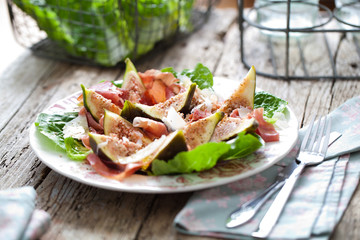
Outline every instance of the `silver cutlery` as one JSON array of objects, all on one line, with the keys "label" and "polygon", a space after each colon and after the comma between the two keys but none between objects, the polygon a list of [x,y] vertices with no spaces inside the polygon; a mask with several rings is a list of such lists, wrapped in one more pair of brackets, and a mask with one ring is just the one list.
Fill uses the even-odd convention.
[{"label": "silver cutlery", "polygon": [[326,116],[319,119],[314,126],[315,115],[311,121],[301,145],[299,153],[295,159],[300,163],[285,182],[284,186],[282,188],[260,223],[257,231],[252,233],[252,237],[265,238],[270,234],[278,219],[294,187],[297,180],[306,166],[318,164],[324,160],[327,151],[330,135],[331,119],[326,117]]},{"label": "silver cutlery", "polygon": [[[247,222],[254,217],[264,203],[276,192],[284,185],[286,179],[290,176],[293,171],[298,165],[296,161],[293,161],[284,168],[277,176],[274,183],[271,185],[263,192],[255,198],[248,201],[235,210],[230,214],[226,220],[226,228],[234,228],[239,226]],[[329,147],[334,142],[341,137],[341,133],[337,132],[331,132],[330,137],[330,141],[328,145]]]}]

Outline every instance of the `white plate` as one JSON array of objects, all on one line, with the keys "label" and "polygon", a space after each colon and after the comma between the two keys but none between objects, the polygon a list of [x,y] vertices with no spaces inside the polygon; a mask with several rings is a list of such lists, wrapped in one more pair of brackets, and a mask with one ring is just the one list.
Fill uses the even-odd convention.
[{"label": "white plate", "polygon": [[[169,176],[147,176],[135,174],[120,182],[118,181],[105,178],[97,174],[88,164],[73,161],[67,158],[66,153],[61,150],[44,136],[38,132],[33,124],[30,129],[30,144],[33,150],[43,163],[58,173],[79,182],[89,185],[105,189],[120,191],[144,193],[169,193],[193,191],[221,185],[225,184],[251,176],[260,172],[271,166],[281,159],[292,149],[296,142],[298,135],[298,125],[297,120],[292,110],[288,107],[288,128],[279,131],[280,135],[280,142],[268,143],[263,147],[254,153],[244,159],[222,162],[212,169],[200,173],[184,174]],[[222,78],[214,78],[214,89],[221,95],[225,96],[231,94],[240,82]],[[65,111],[76,107],[76,97],[80,93],[76,93],[52,105],[47,111],[54,111],[58,110]]]}]

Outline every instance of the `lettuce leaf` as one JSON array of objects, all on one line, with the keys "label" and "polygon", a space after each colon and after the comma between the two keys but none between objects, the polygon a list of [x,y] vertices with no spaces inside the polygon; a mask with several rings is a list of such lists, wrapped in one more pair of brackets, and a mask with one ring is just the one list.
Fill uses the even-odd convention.
[{"label": "lettuce leaf", "polygon": [[198,85],[200,89],[211,88],[213,85],[213,76],[210,70],[205,66],[200,63],[198,63],[193,70],[186,69],[181,72],[181,75],[184,75],[190,78],[192,82],[194,82]]},{"label": "lettuce leaf", "polygon": [[111,81],[113,85],[119,88],[121,88],[123,84],[123,80],[121,79],[122,80]]},{"label": "lettuce leaf", "polygon": [[248,133],[247,135],[245,131],[238,134],[237,138],[234,139],[227,142],[230,146],[230,150],[220,158],[223,160],[227,160],[236,159],[242,158],[254,152],[258,149],[263,145],[261,141],[262,141],[260,137],[254,134],[255,135]]},{"label": "lettuce leaf", "polygon": [[233,140],[228,142],[217,142],[219,143],[212,142],[206,143],[197,147],[191,151],[178,153],[173,159],[166,161],[157,159],[152,162],[151,166],[151,170],[154,175],[159,175],[183,173],[190,173],[196,171],[197,172],[213,168],[219,160],[228,160],[242,158],[252,153],[262,146],[261,139],[253,135],[242,132]]},{"label": "lettuce leaf", "polygon": [[67,154],[68,157],[73,160],[77,161],[81,161],[85,159],[90,152],[92,152],[92,151],[83,146],[83,144],[79,141],[71,137],[69,137],[64,139],[65,146]]},{"label": "lettuce leaf", "polygon": [[175,79],[176,77],[177,79],[179,74],[175,71],[173,67],[168,67],[161,70],[163,72],[168,72],[172,73],[175,77]]},{"label": "lettuce leaf", "polygon": [[198,63],[195,67],[194,69],[185,69],[180,73],[176,72],[172,67],[165,68],[160,71],[165,72],[169,72],[173,74],[177,79],[181,76],[185,76],[189,78],[193,82],[197,84],[200,89],[211,88],[212,88],[213,84],[213,76],[210,70],[205,66],[200,63]]},{"label": "lettuce leaf", "polygon": [[51,140],[58,146],[62,149],[66,150],[64,139],[64,135],[63,130],[66,123],[69,122],[74,119],[78,116],[78,112],[71,112],[67,113],[62,114],[64,115],[58,114],[51,114],[43,113],[39,114],[39,115],[36,122],[35,121],[35,125],[40,132]]},{"label": "lettuce leaf", "polygon": [[45,31],[49,39],[73,57],[80,58],[79,61],[84,59],[106,66],[113,66],[122,60],[129,56],[137,57],[146,53],[152,49],[158,41],[162,40],[174,34],[179,30],[183,32],[192,30],[191,17],[193,0],[182,1],[174,0],[141,0],[137,1],[127,0],[103,0],[89,1],[67,0],[13,0],[15,4],[34,19],[41,30]]},{"label": "lettuce leaf", "polygon": [[286,101],[279,98],[271,94],[264,91],[260,91],[255,93],[254,102],[254,108],[264,108],[264,116],[269,119],[270,119],[275,115],[273,114],[277,112],[281,113],[284,113],[286,109],[287,103]]},{"label": "lettuce leaf", "polygon": [[80,161],[86,158],[87,154],[91,152],[83,146],[81,142],[71,137],[65,138],[64,140],[64,135],[63,130],[65,125],[69,122],[74,119],[78,116],[78,112],[70,112],[68,113],[64,113],[63,115],[59,114],[54,114],[40,113],[35,124],[35,125],[40,132],[42,134],[49,138],[53,142],[59,147],[64,150],[65,150],[69,158],[76,161]]},{"label": "lettuce leaf", "polygon": [[190,173],[194,171],[201,171],[209,169],[215,166],[220,157],[224,154],[230,149],[230,145],[224,142],[216,143],[211,142],[201,145],[190,151],[186,152],[181,152],[176,155],[173,159],[166,161],[156,159],[152,162],[151,166],[151,170],[154,175],[160,175],[182,173]]}]

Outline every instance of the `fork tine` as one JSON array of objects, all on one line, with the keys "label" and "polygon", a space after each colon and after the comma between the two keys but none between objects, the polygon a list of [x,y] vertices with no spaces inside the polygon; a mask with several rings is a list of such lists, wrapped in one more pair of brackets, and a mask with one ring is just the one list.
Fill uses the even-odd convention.
[{"label": "fork tine", "polygon": [[314,146],[312,150],[315,152],[319,152],[320,146],[323,142],[323,137],[325,136],[324,129],[325,131],[326,119],[326,115],[325,117],[321,117],[319,120],[320,129],[318,134],[317,137],[316,144],[314,144]]},{"label": "fork tine", "polygon": [[[314,151],[315,147],[315,142],[317,139],[317,137],[322,133],[319,133],[319,128],[320,130],[319,126],[321,125],[321,119],[322,119],[321,115],[319,119],[318,119],[316,123],[314,123],[314,128],[312,132],[311,139],[309,144],[307,150],[312,151]],[[321,141],[321,136],[320,139]]]},{"label": "fork tine", "polygon": [[331,118],[328,118],[324,120],[327,120],[327,124],[326,129],[325,138],[323,142],[323,144],[321,150],[321,154],[325,155],[327,151],[328,147],[329,139],[330,139],[331,123]]},{"label": "fork tine", "polygon": [[313,127],[316,116],[316,114],[314,114],[309,125],[303,140],[302,141],[301,147],[300,150],[304,150],[306,148],[309,137]]},{"label": "fork tine", "polygon": [[317,128],[318,128],[313,137],[314,139],[315,137],[315,142],[313,143],[311,151],[315,152],[319,152],[320,146],[322,144],[323,136],[326,134],[324,133],[326,121],[326,117],[320,117],[317,123]]}]

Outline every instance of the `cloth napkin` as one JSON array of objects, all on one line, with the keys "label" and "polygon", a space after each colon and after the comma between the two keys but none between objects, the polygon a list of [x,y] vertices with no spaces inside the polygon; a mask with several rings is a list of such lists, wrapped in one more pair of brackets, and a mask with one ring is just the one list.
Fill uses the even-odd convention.
[{"label": "cloth napkin", "polygon": [[[329,148],[326,161],[319,165],[311,167],[307,167],[299,179],[277,223],[269,237],[271,239],[328,239],[336,225],[341,218],[358,184],[360,173],[360,96],[349,100],[329,114],[332,120],[332,126],[331,130],[340,132],[344,135]],[[251,233],[257,230],[259,224],[276,195],[273,196],[249,222],[237,228],[229,229],[225,228],[225,220],[233,210],[259,194],[274,182],[276,176],[289,162],[293,161],[299,147],[299,143],[281,162],[260,173],[248,178],[225,185],[205,190],[194,193],[185,206],[178,214],[173,222],[175,227],[180,233],[235,239],[252,239]],[[299,133],[300,141],[304,134],[304,128]]]},{"label": "cloth napkin", "polygon": [[36,192],[33,187],[26,186],[21,188],[9,189],[0,191],[0,239],[17,240],[38,239],[46,232],[50,225],[50,215],[42,210],[35,209]]}]

